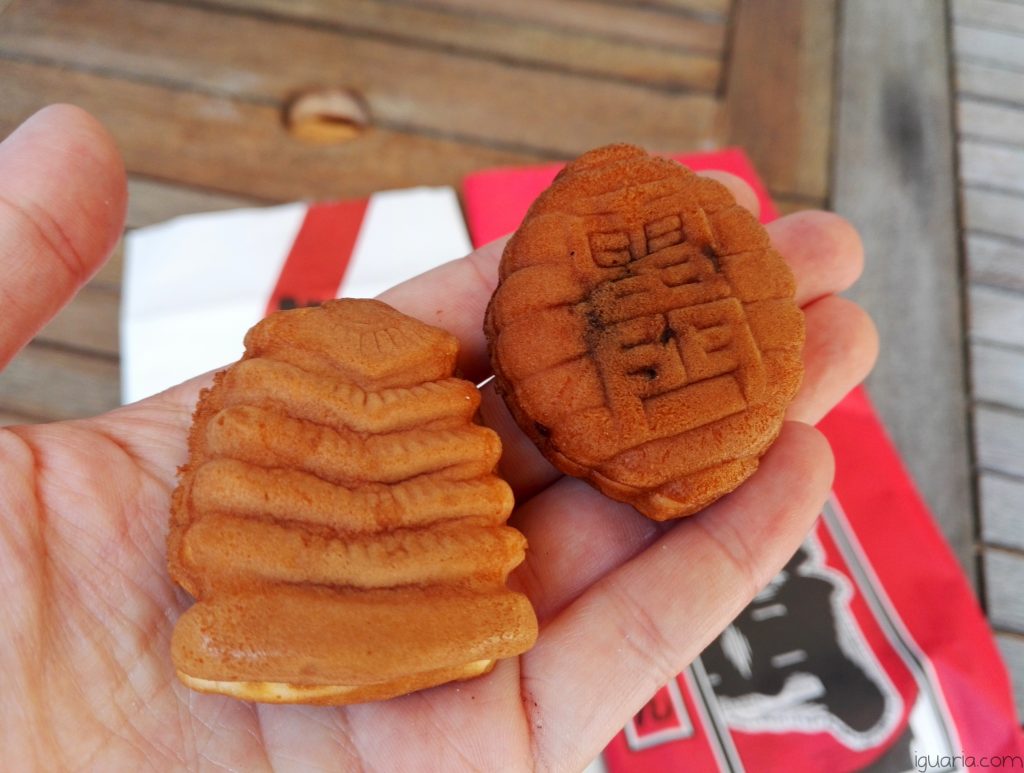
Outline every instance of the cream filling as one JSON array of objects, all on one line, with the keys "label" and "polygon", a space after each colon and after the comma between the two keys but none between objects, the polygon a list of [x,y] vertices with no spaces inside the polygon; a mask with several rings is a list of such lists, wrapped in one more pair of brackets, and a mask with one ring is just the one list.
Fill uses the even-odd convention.
[{"label": "cream filling", "polygon": [[[244,700],[277,703],[300,703],[312,700],[346,695],[361,689],[372,687],[386,682],[350,686],[344,685],[299,685],[281,682],[239,681],[228,681],[210,680],[192,676],[178,670],[178,677],[185,684],[194,690],[224,694]],[[468,679],[485,673],[494,662],[491,658],[467,663],[459,677]]]}]

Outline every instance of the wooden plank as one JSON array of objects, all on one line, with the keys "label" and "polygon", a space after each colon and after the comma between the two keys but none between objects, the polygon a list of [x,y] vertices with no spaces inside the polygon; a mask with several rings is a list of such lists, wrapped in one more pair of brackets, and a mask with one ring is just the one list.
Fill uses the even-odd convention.
[{"label": "wooden plank", "polygon": [[1017,68],[1024,68],[1024,40],[1019,34],[955,24],[953,30],[953,40],[955,53],[958,58],[991,63]]},{"label": "wooden plank", "polygon": [[975,411],[975,439],[978,465],[986,470],[999,472],[1018,477],[1024,477],[1024,413],[1007,409],[985,406],[978,406]]},{"label": "wooden plank", "polygon": [[123,268],[123,240],[119,240],[111,255],[91,280],[90,284],[110,290],[120,291]]},{"label": "wooden plank", "polygon": [[[526,68],[343,33],[184,6],[120,0],[80,0],[74,3],[33,2],[15,4],[0,31],[0,50],[10,56],[39,58],[73,67],[99,69],[108,74],[188,88],[223,98],[234,97],[274,108],[297,90],[324,83],[350,88],[366,99],[372,127],[347,145],[375,165],[399,162],[405,169],[414,165],[409,160],[388,158],[397,150],[395,141],[457,145],[472,153],[469,143],[523,149],[523,153],[565,157],[608,142],[627,141],[665,152],[709,144],[716,136],[717,101],[709,94],[660,92],[616,82],[602,82],[599,88],[589,77]],[[351,171],[343,164],[330,170],[337,178]],[[191,131],[188,141],[210,136]],[[280,132],[280,117],[274,114],[274,131]],[[202,117],[227,120],[226,114]]]},{"label": "wooden plank", "polygon": [[[969,187],[965,187],[962,192],[964,224],[969,231],[980,231],[986,234],[1004,237],[1017,240],[1024,240],[1024,195]],[[972,257],[970,250],[967,257]]]},{"label": "wooden plank", "polygon": [[1017,347],[1024,346],[1024,295],[999,288],[975,285],[969,288],[969,331],[972,338],[977,341],[988,341]]},{"label": "wooden plank", "polygon": [[1020,588],[1024,586],[1024,554],[989,547],[984,553],[984,570],[988,599],[987,611],[991,623],[998,628],[1019,633],[1024,632],[1024,594],[1020,594]]},{"label": "wooden plank", "polygon": [[1024,80],[1020,72],[985,63],[964,61],[958,62],[955,73],[958,93],[974,97],[1007,102],[1013,104],[1024,105]]},{"label": "wooden plank", "polygon": [[1007,667],[1011,680],[1018,715],[1024,716],[1024,637],[1007,633],[997,633],[995,638],[998,647]]},{"label": "wooden plank", "polygon": [[120,293],[101,286],[89,284],[82,288],[73,300],[37,334],[36,340],[52,343],[89,353],[117,357],[119,350],[119,317]]},{"label": "wooden plank", "polygon": [[[572,25],[528,22],[479,8],[473,13],[421,4],[387,3],[369,0],[217,0],[217,6],[269,13],[285,18],[331,25],[343,30],[364,32],[390,39],[492,59],[514,60],[520,64],[648,84],[659,87],[714,90],[721,75],[726,25],[649,9],[608,6],[598,7],[598,12],[572,19]],[[626,22],[614,30],[580,28],[580,22],[613,20],[625,15],[631,21],[636,17],[658,21],[656,42],[628,37],[633,24]],[[561,2],[532,9],[548,12],[563,9]],[[521,5],[507,5],[513,12],[523,9]],[[662,42],[670,34],[671,44]]]},{"label": "wooden plank", "polygon": [[1000,238],[968,232],[966,241],[968,278],[972,281],[985,283],[1024,292],[1024,242],[1012,242]]},{"label": "wooden plank", "polygon": [[961,135],[979,139],[1019,145],[1024,145],[1024,107],[1001,104],[995,104],[962,96],[958,101],[957,111]]},{"label": "wooden plank", "polygon": [[[1010,348],[979,342],[971,345],[972,385],[975,399],[999,404],[1024,411],[1024,348],[1020,349]],[[1024,346],[1024,334],[1018,342]]]},{"label": "wooden plank", "polygon": [[126,223],[127,227],[134,228],[155,224],[183,215],[263,205],[269,203],[252,197],[187,187],[160,180],[149,179],[133,175],[128,180],[128,203]]},{"label": "wooden plank", "polygon": [[117,363],[109,359],[72,352],[39,344],[30,344],[10,362],[0,375],[0,411],[40,417],[43,421],[83,417],[102,413],[119,405],[119,369]]},{"label": "wooden plank", "polygon": [[[642,4],[665,9],[701,15],[708,17],[722,19],[728,15],[733,0],[644,0]],[[607,0],[616,4],[627,5],[636,4],[638,0]]]},{"label": "wooden plank", "polygon": [[648,45],[653,44],[669,48],[681,46],[718,54],[724,46],[724,25],[698,21],[685,15],[666,13],[661,9],[636,3],[616,5],[592,2],[588,0],[517,0],[513,3],[499,3],[483,4],[478,0],[429,0],[427,5],[457,13],[462,17],[478,15],[509,19],[525,25],[540,25],[583,32],[612,39],[625,39]]},{"label": "wooden plank", "polygon": [[826,199],[829,192],[833,68],[836,6],[835,0],[738,0],[735,13],[735,30],[726,91],[723,118],[727,142],[745,147],[772,192]]},{"label": "wooden plank", "polygon": [[994,473],[982,473],[979,477],[979,496],[981,512],[982,537],[985,542],[1024,551],[1024,480],[1011,478]]},{"label": "wooden plank", "polygon": [[957,25],[974,26],[1012,32],[1024,33],[1024,5],[1017,5],[1000,0],[953,0],[951,7],[953,20]]},{"label": "wooden plank", "polygon": [[965,140],[960,143],[960,169],[961,183],[969,185],[977,185],[999,188],[1024,194],[1024,149],[996,145],[974,140]]},{"label": "wooden plank", "polygon": [[34,417],[30,417],[20,414],[2,411],[0,411],[0,427],[16,425],[37,423],[37,421]]},{"label": "wooden plank", "polygon": [[967,575],[975,576],[972,483],[965,385],[953,133],[944,4],[923,0],[860,0],[841,5],[833,195],[833,207],[860,228],[868,260],[864,276],[850,294],[873,315],[881,336],[881,355],[867,386],[893,439]]},{"label": "wooden plank", "polygon": [[378,190],[425,184],[458,185],[466,174],[484,167],[533,163],[540,157],[415,134],[376,129],[342,145],[323,146],[297,142],[282,129],[277,109],[216,96],[185,92],[48,66],[0,60],[0,82],[19,83],[19,89],[9,89],[0,103],[0,132],[8,132],[35,110],[53,101],[72,101],[93,113],[112,131],[129,168],[134,173],[179,181],[183,184],[220,189],[267,199],[340,198],[364,196]]}]

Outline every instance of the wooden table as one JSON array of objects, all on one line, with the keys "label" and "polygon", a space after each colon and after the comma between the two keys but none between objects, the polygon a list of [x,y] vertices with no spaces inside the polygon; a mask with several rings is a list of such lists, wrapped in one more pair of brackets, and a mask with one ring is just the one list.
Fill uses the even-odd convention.
[{"label": "wooden table", "polygon": [[[0,0],[0,134],[6,134],[37,108],[56,100],[78,103],[99,117],[117,137],[130,174],[129,229],[185,213],[314,197],[339,198],[419,184],[452,184],[478,168],[565,158],[606,141],[630,141],[657,151],[697,150],[735,143],[748,149],[782,211],[831,206],[861,227],[868,254],[867,276],[853,295],[875,314],[884,349],[869,389],[959,560],[979,591],[1024,698],[1024,556],[1024,162],[1024,5],[1018,0],[805,0],[519,0],[499,3],[491,0],[75,0]],[[120,261],[118,255],[0,376],[0,423],[91,415],[119,404],[118,316]],[[328,146],[299,143],[285,128],[281,111],[295,93],[318,87],[345,87],[367,106],[368,126],[352,141]]]}]

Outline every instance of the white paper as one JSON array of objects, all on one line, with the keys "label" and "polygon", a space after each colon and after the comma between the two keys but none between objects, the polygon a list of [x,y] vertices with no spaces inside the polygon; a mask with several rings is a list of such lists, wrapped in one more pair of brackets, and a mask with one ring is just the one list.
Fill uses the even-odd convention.
[{"label": "white paper", "polygon": [[[268,301],[306,213],[307,204],[295,203],[281,206],[191,215],[127,234],[121,317],[122,401],[133,402],[205,372],[225,366],[241,356],[245,332],[263,317]],[[339,293],[349,297],[372,297],[399,282],[469,252],[470,244],[455,192],[450,188],[420,188],[379,193],[371,196]]]}]

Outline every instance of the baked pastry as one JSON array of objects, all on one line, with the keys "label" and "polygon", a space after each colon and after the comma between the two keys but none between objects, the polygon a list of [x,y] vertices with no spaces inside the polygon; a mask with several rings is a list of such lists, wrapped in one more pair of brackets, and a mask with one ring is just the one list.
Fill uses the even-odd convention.
[{"label": "baked pastry", "polygon": [[493,473],[502,449],[496,433],[473,422],[480,399],[474,384],[452,377],[459,343],[452,335],[408,317],[375,300],[341,300],[272,315],[248,331],[243,359],[218,375],[199,400],[189,437],[189,456],[173,498],[167,557],[172,578],[198,600],[176,623],[171,654],[182,681],[193,689],[260,701],[338,704],[382,699],[489,671],[497,659],[517,655],[532,646],[537,634],[536,617],[526,597],[505,588],[507,574],[524,559],[525,537],[505,524],[514,502],[508,485]]},{"label": "baked pastry", "polygon": [[587,480],[609,496],[632,504],[651,519],[664,520],[694,513],[737,486],[752,473],[781,428],[782,418],[802,379],[803,314],[794,301],[794,278],[762,227],[718,182],[699,176],[671,160],[652,157],[634,146],[615,145],[592,150],[568,165],[534,203],[503,252],[497,288],[487,310],[485,329],[498,388],[519,425],[557,468]]}]

